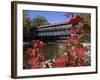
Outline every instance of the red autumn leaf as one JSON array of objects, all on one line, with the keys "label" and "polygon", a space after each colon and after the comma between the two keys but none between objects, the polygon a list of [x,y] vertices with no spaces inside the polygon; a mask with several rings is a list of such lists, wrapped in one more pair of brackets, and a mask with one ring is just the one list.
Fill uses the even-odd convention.
[{"label": "red autumn leaf", "polygon": [[36,47],[40,48],[44,48],[46,45],[46,44],[39,40],[32,40],[32,44],[34,48],[35,47],[36,49]]},{"label": "red autumn leaf", "polygon": [[31,56],[32,50],[32,48],[26,48],[28,49],[24,52],[29,56]]},{"label": "red autumn leaf", "polygon": [[74,56],[70,54],[73,54],[74,53],[69,54],[71,53],[69,53],[66,58],[66,66],[74,66],[75,64]]},{"label": "red autumn leaf", "polygon": [[72,19],[69,21],[68,20],[68,24],[72,24],[72,26],[76,25],[79,21],[83,19],[82,17],[78,16],[76,16],[76,17]]},{"label": "red autumn leaf", "polygon": [[27,65],[31,66],[31,68],[43,68],[43,62],[42,62],[37,58],[33,59],[35,58],[30,59],[27,63]]},{"label": "red autumn leaf", "polygon": [[83,50],[87,52],[89,49],[86,47],[82,47]]},{"label": "red autumn leaf", "polygon": [[77,48],[76,50],[76,54],[79,58],[84,59],[86,56],[86,50],[83,48]]},{"label": "red autumn leaf", "polygon": [[76,46],[77,45],[80,43],[78,37],[78,35],[74,34],[70,37],[70,42],[74,45]]},{"label": "red autumn leaf", "polygon": [[40,53],[39,53],[36,58],[39,60],[37,61],[45,61],[45,56]]},{"label": "red autumn leaf", "polygon": [[65,65],[66,56],[65,55],[61,55],[58,59],[54,60],[56,61],[52,63],[52,67],[65,67],[66,63]]},{"label": "red autumn leaf", "polygon": [[71,29],[70,32],[72,34],[76,34],[77,32],[77,30],[73,29]]}]

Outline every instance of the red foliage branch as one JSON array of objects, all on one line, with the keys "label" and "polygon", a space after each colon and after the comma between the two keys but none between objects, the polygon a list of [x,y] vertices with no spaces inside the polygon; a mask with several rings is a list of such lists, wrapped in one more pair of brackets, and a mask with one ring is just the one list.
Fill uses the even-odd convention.
[{"label": "red foliage branch", "polygon": [[62,67],[75,66],[84,66],[88,65],[87,57],[86,57],[88,50],[88,48],[83,46],[79,41],[79,37],[77,33],[78,33],[77,30],[73,29],[70,30],[71,34],[70,39],[69,40],[71,45],[72,43],[72,48],[67,49],[68,52],[67,55],[62,54],[57,60],[56,58],[54,62],[52,62],[51,66],[54,67]]},{"label": "red foliage branch", "polygon": [[45,53],[41,52],[40,49],[45,47],[45,43],[41,42],[43,41],[37,40],[32,40],[32,44],[33,48],[28,48],[25,53],[27,53],[25,54],[31,57],[32,58],[28,60],[27,65],[31,67],[32,68],[43,68],[44,66],[44,62],[46,58],[46,57]]}]

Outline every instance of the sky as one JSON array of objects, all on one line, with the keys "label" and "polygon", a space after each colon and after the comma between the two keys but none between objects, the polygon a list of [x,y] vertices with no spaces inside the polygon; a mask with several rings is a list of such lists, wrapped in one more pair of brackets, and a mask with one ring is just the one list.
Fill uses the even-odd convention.
[{"label": "sky", "polygon": [[59,12],[45,11],[40,11],[28,10],[24,10],[27,12],[27,16],[31,19],[29,20],[32,20],[38,16],[42,16],[46,18],[46,19],[50,24],[55,23],[67,22],[71,17],[72,19],[72,16],[65,16],[65,12]]}]

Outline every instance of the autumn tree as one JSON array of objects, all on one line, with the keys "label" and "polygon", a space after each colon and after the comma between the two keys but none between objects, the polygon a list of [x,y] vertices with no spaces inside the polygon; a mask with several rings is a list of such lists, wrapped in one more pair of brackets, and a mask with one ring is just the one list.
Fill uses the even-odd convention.
[{"label": "autumn tree", "polygon": [[32,27],[36,27],[49,24],[47,20],[42,16],[38,16],[32,20]]},{"label": "autumn tree", "polygon": [[80,13],[80,15],[83,19],[76,25],[74,26],[77,27],[78,31],[81,32],[80,39],[80,41],[85,42],[89,42],[91,37],[91,15],[87,13]]},{"label": "autumn tree", "polygon": [[29,31],[31,27],[31,21],[29,17],[28,16],[28,11],[24,10],[23,13],[23,40],[26,41],[28,40],[30,31]]},{"label": "autumn tree", "polygon": [[27,11],[23,11],[23,26],[24,30],[28,31],[31,27],[31,21],[29,17],[28,16],[28,12]]}]

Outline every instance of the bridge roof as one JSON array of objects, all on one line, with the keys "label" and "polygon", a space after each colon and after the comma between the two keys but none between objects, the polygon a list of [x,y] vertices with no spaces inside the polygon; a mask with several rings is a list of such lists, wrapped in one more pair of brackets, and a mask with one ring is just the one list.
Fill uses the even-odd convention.
[{"label": "bridge roof", "polygon": [[66,23],[68,22],[61,22],[63,23],[58,23],[50,24],[37,27],[40,29],[41,28],[52,27],[64,25],[70,25]]},{"label": "bridge roof", "polygon": [[81,16],[76,16],[76,17],[71,19],[67,22],[64,22],[51,24],[39,26],[37,27],[38,29],[50,27],[54,27],[64,25],[70,25],[74,26],[80,21],[83,19]]}]

